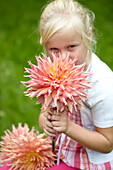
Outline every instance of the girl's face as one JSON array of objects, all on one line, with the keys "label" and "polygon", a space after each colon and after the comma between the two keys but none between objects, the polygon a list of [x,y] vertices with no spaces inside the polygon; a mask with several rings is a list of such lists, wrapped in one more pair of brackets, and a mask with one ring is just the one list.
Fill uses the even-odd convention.
[{"label": "girl's face", "polygon": [[77,60],[76,64],[81,64],[85,62],[86,62],[86,65],[88,65],[89,61],[88,57],[89,58],[86,45],[85,44],[83,41],[82,36],[76,31],[75,30],[72,26],[70,29],[65,29],[65,30],[63,29],[57,32],[50,37],[45,45],[47,52],[51,59],[52,61],[52,54],[53,52],[57,55],[61,54],[63,58],[64,56],[65,58],[66,54],[69,54],[70,58],[73,59],[76,57],[79,59]]}]

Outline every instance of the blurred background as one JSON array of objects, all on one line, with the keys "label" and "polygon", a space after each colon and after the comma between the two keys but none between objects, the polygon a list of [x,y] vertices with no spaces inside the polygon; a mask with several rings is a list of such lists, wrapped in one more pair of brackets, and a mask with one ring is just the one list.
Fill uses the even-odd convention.
[{"label": "blurred background", "polygon": [[[6,129],[12,129],[12,124],[17,126],[19,122],[28,124],[30,128],[33,126],[41,132],[42,132],[38,124],[38,118],[40,111],[41,105],[36,105],[36,99],[30,99],[24,95],[25,89],[24,85],[19,81],[26,80],[23,75],[24,75],[24,67],[29,67],[28,63],[29,59],[32,63],[36,64],[35,55],[40,55],[43,50],[42,46],[39,43],[39,32],[38,28],[39,20],[43,6],[49,1],[43,0],[0,0],[0,139]],[[96,17],[94,25],[95,27],[94,31],[97,37],[97,44],[96,53],[103,61],[107,63],[113,71],[113,30],[113,0],[80,0],[78,1],[94,12]]]}]

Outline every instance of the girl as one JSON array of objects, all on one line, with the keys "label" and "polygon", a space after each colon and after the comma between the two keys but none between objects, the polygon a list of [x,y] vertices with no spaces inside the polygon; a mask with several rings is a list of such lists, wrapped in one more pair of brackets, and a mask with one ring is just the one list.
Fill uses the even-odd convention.
[{"label": "girl", "polygon": [[[39,118],[39,122],[40,126],[49,137],[57,136],[56,147],[58,151],[57,165],[47,170],[70,170],[74,169],[87,170],[113,170],[113,109],[112,105],[113,101],[113,74],[109,67],[104,63],[92,52],[93,46],[96,42],[92,33],[94,14],[90,11],[82,6],[77,2],[73,0],[56,0],[48,4],[42,14],[40,22],[40,33],[41,37],[40,42],[44,47],[50,57],[52,62],[52,57],[51,53],[55,53],[57,55],[61,54],[63,58],[68,52],[71,59],[78,57],[77,65],[86,62],[85,70],[90,70],[92,74],[88,77],[92,83],[92,88],[87,90],[88,95],[91,97],[84,102],[84,109],[80,111],[79,109],[77,112],[74,109],[72,114],[65,112],[65,111],[56,115],[51,112],[56,112],[51,108],[49,113],[41,113]],[[5,164],[4,167],[5,170]]]},{"label": "girl", "polygon": [[55,0],[46,6],[46,7],[42,14],[40,22],[40,33],[41,37],[40,42],[44,47],[52,62],[52,57],[51,53],[53,52],[57,55],[61,54],[63,58],[68,52],[71,59],[78,57],[77,65],[86,62],[85,70],[90,70],[92,74],[88,77],[92,83],[92,88],[87,90],[88,95],[89,94],[90,98],[85,101],[83,110],[73,111],[74,114],[66,113],[66,111],[57,115],[51,113],[56,111],[51,109],[49,113],[41,113],[39,118],[39,122],[40,126],[44,131],[47,135],[52,137],[57,135],[56,147],[58,147],[58,152],[57,165],[49,170],[64,169],[70,169],[93,170],[109,170],[113,169],[113,109],[112,105],[113,101],[113,74],[109,67],[98,58],[92,51],[92,47],[96,42],[93,35],[92,30],[93,26],[94,14],[90,11],[82,6],[77,2],[73,0]]}]

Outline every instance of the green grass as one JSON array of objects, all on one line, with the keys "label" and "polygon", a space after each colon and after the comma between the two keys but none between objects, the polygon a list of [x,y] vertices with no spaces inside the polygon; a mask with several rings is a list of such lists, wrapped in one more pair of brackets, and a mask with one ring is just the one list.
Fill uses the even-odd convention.
[{"label": "green grass", "polygon": [[[48,1],[38,0],[15,0],[17,1],[11,0],[0,0],[0,136],[3,135],[6,129],[11,129],[13,124],[17,125],[20,122],[28,124],[30,128],[33,126],[41,131],[38,124],[38,116],[40,112],[40,105],[36,105],[36,99],[30,99],[23,94],[25,88],[20,82],[21,80],[25,80],[24,76],[24,67],[29,67],[27,61],[30,60],[36,64],[35,55],[39,55],[42,51],[43,48],[39,45],[39,34],[37,30],[40,16],[42,7]],[[83,3],[86,6],[96,14],[95,27],[97,28],[96,32],[98,41],[96,53],[100,56],[100,58],[108,64],[113,71],[113,47],[112,49],[113,41],[113,30],[112,32],[113,24],[113,5],[112,0],[80,0],[79,2]]]}]

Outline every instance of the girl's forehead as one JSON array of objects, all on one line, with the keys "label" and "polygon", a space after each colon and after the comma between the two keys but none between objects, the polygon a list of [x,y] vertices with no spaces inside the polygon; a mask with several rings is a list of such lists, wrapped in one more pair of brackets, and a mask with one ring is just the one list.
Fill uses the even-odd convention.
[{"label": "girl's forehead", "polygon": [[81,37],[80,33],[79,33],[72,27],[68,28],[70,29],[64,28],[62,29],[53,34],[48,40],[46,44],[49,45],[53,45],[60,42],[61,43],[73,43],[81,41],[82,37]]}]

